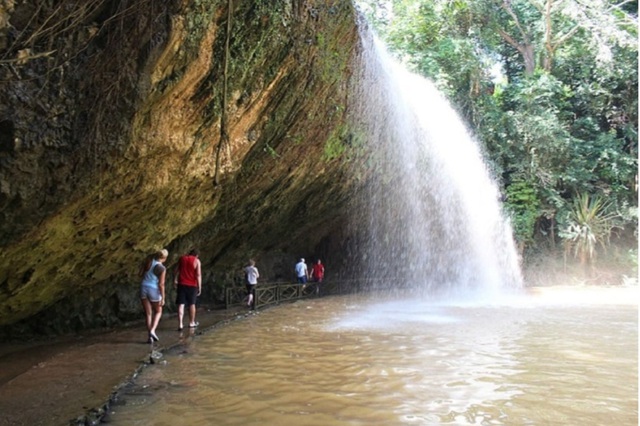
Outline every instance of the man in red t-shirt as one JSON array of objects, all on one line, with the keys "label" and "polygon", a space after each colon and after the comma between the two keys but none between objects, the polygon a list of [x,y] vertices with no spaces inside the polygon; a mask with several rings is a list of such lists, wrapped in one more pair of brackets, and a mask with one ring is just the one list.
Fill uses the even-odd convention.
[{"label": "man in red t-shirt", "polygon": [[196,302],[197,298],[201,293],[202,282],[201,275],[201,263],[198,257],[199,253],[197,249],[192,249],[189,253],[180,257],[175,273],[174,283],[174,287],[177,287],[177,294],[176,303],[178,307],[179,330],[183,329],[184,308],[186,304],[189,309],[189,328],[195,328],[200,324],[195,321],[196,311]]},{"label": "man in red t-shirt", "polygon": [[323,264],[322,264],[320,259],[318,259],[316,264],[313,265],[312,269],[312,273],[311,273],[313,281],[318,282],[322,282],[324,275],[325,269]]},{"label": "man in red t-shirt", "polygon": [[325,272],[325,268],[320,259],[318,259],[316,264],[313,265],[311,272],[312,280],[317,283],[315,291],[316,295],[320,295],[320,284],[323,280]]}]

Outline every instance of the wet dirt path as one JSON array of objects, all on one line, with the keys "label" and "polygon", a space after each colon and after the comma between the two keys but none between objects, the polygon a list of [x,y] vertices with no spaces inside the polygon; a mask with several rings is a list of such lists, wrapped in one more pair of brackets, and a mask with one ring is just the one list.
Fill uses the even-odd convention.
[{"label": "wet dirt path", "polygon": [[160,340],[153,348],[146,341],[146,329],[142,322],[138,325],[112,331],[84,336],[69,336],[45,341],[24,343],[0,343],[0,426],[43,425],[68,425],[76,419],[83,419],[89,410],[100,408],[109,400],[113,393],[129,380],[150,361],[151,349],[160,352],[178,345],[188,345],[192,336],[209,331],[222,323],[245,316],[246,309],[237,308],[226,310],[199,311],[197,316],[200,326],[196,329],[177,330],[177,316],[167,315],[163,317],[158,333]]}]

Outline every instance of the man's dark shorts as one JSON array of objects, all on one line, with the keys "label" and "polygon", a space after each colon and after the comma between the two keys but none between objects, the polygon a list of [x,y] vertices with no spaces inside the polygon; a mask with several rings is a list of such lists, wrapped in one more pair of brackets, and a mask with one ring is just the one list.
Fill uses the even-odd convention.
[{"label": "man's dark shorts", "polygon": [[252,285],[247,283],[246,284],[247,295],[253,295],[255,298],[255,291],[256,285]]},{"label": "man's dark shorts", "polygon": [[197,286],[188,286],[179,284],[177,287],[177,293],[176,304],[181,305],[191,306],[196,304],[197,294],[198,289]]}]

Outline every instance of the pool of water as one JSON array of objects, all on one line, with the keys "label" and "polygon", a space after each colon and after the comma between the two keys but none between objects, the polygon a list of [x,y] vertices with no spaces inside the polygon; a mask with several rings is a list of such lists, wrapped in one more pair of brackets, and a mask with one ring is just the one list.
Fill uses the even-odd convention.
[{"label": "pool of water", "polygon": [[192,424],[241,425],[638,425],[638,288],[617,289],[540,289],[496,303],[464,303],[382,299],[370,294],[305,300],[272,308],[194,338],[183,347],[166,354],[162,361],[143,370],[132,387],[124,391],[108,418],[113,425],[161,425]]}]

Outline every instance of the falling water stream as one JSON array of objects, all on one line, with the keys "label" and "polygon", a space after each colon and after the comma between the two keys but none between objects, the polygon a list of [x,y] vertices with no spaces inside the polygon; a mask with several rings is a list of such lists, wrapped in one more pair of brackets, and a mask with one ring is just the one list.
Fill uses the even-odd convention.
[{"label": "falling water stream", "polygon": [[492,297],[496,294],[521,287],[522,281],[510,227],[501,210],[499,192],[489,173],[478,145],[449,103],[428,80],[407,71],[389,56],[380,42],[363,30],[360,73],[356,80],[350,111],[370,155],[367,162],[372,166],[369,183],[360,200],[361,214],[355,216],[367,236],[358,249],[368,276],[382,281],[389,287],[412,288],[415,292],[432,298],[436,294],[461,298]]},{"label": "falling water stream", "polygon": [[363,36],[362,65],[349,109],[357,130],[352,145],[367,152],[367,185],[354,206],[354,224],[364,235],[356,253],[364,275],[398,291],[303,300],[262,311],[209,333],[186,339],[183,345],[166,353],[162,361],[144,370],[132,386],[124,390],[107,419],[114,425],[320,425],[638,425],[638,288],[598,289],[545,289],[535,293],[524,291],[509,226],[501,211],[498,191],[482,159],[481,151],[449,105],[428,81],[409,73],[391,61],[371,37]]}]

